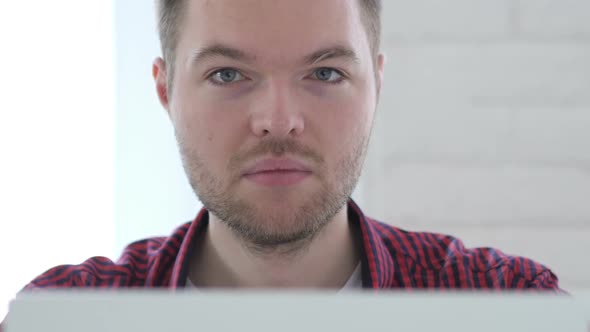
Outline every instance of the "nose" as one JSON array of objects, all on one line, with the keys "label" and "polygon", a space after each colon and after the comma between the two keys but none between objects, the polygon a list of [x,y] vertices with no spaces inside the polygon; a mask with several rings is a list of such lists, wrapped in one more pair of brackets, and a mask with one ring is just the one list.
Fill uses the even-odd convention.
[{"label": "nose", "polygon": [[301,135],[304,129],[304,118],[301,109],[301,101],[297,97],[289,86],[288,82],[275,80],[268,83],[262,90],[258,100],[254,102],[253,107],[254,108],[250,119],[251,130],[256,136],[261,138],[268,137],[280,138],[295,137]]}]

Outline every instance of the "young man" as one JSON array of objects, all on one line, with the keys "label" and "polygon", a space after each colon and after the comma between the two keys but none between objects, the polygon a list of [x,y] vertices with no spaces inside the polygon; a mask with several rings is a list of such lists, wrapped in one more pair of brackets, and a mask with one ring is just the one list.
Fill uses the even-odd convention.
[{"label": "young man", "polygon": [[205,207],[193,222],[181,226],[168,237],[148,239],[131,244],[116,263],[98,256],[78,265],[53,268],[31,282],[26,288],[61,287],[180,287],[353,288],[530,288],[559,290],[556,277],[549,269],[526,258],[508,256],[494,249],[466,249],[456,238],[435,234],[406,232],[369,218],[349,198],[357,182],[367,149],[382,80],[384,61],[379,51],[380,19],[380,0],[159,0],[159,25],[163,57],[154,61],[153,72],[157,94],[174,127],[186,174],[195,192]]}]

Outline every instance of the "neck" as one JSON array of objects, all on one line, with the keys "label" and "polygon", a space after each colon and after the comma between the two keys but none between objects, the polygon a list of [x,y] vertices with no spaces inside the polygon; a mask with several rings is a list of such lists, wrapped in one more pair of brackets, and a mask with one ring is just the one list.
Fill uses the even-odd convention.
[{"label": "neck", "polygon": [[199,287],[219,287],[223,288],[240,287],[285,288],[293,287],[302,288],[339,288],[344,285],[358,264],[359,260],[359,245],[353,226],[349,223],[346,205],[321,231],[312,238],[296,243],[280,245],[275,248],[262,250],[245,242],[214,215],[210,214],[210,222],[206,233],[193,254],[189,275],[192,282]]}]

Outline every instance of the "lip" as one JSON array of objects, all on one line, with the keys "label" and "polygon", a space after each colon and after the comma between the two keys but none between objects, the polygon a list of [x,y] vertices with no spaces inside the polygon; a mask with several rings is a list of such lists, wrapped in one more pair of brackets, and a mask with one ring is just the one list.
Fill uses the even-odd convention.
[{"label": "lip", "polygon": [[270,158],[258,162],[244,172],[243,177],[260,185],[267,186],[290,186],[301,182],[311,175],[312,173],[311,169],[301,162],[293,159],[283,158]]}]

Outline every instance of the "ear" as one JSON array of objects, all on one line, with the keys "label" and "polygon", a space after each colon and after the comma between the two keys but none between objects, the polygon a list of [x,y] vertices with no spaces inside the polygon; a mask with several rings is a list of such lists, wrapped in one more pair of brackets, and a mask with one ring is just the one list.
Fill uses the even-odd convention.
[{"label": "ear", "polygon": [[376,78],[377,80],[376,85],[377,83],[376,89],[377,87],[377,97],[379,97],[383,81],[384,68],[385,62],[385,55],[381,53],[378,56],[376,64],[376,71],[377,76]]},{"label": "ear", "polygon": [[167,83],[167,79],[166,64],[162,58],[158,58],[154,60],[152,67],[152,74],[156,87],[157,94],[161,104],[166,110],[169,114],[170,112],[169,97]]}]

